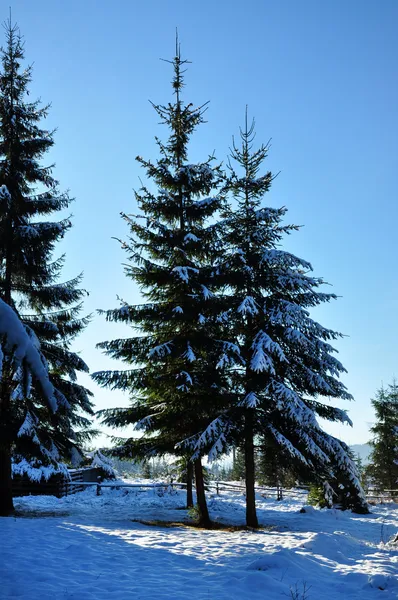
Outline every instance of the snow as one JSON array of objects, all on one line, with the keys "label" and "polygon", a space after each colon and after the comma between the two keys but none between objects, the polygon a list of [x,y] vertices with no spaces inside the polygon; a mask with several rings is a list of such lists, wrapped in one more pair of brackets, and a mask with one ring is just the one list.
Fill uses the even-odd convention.
[{"label": "snow", "polygon": [[37,460],[32,463],[23,458],[19,462],[12,461],[12,472],[13,476],[17,475],[26,476],[33,482],[38,482],[43,480],[43,479],[47,481],[52,476],[61,474],[68,478],[70,477],[66,466],[62,463],[57,463],[57,465],[52,464],[46,465],[42,464],[41,461]]},{"label": "snow", "polygon": [[[205,530],[174,525],[168,527],[139,523],[134,520],[179,521],[188,517],[183,509],[184,493],[148,489],[144,491],[108,488],[99,496],[91,489],[62,499],[48,496],[33,496],[16,499],[17,518],[0,518],[0,537],[3,541],[0,553],[0,598],[24,600],[124,600],[128,598],[146,599],[203,600],[282,600],[296,597],[301,599],[305,589],[309,600],[353,600],[396,599],[398,594],[398,547],[386,542],[398,529],[398,504],[376,505],[373,514],[358,516],[348,512],[312,509],[300,514],[304,498],[298,494],[282,501],[258,497],[259,519],[264,528],[257,531],[239,530]],[[244,523],[244,498],[239,493],[221,492],[220,497],[209,493],[209,508],[212,520],[240,525]]]},{"label": "snow", "polygon": [[0,188],[0,200],[5,200],[8,205],[11,201],[11,196],[9,191],[6,185],[1,185]]},{"label": "snow", "polygon": [[187,359],[190,362],[194,362],[196,359],[196,357],[189,342],[187,342],[187,349],[182,355],[182,357]]},{"label": "snow", "polygon": [[206,300],[207,300],[215,295],[205,286],[206,285],[201,284],[202,293],[205,299]]},{"label": "snow", "polygon": [[93,467],[98,467],[105,472],[108,478],[112,478],[116,477],[116,473],[112,466],[112,461],[104,455],[102,454],[100,450],[96,450],[94,454],[93,459],[91,465]]},{"label": "snow", "polygon": [[171,272],[173,272],[177,274],[181,280],[185,282],[186,283],[188,283],[189,279],[189,273],[197,274],[199,273],[198,269],[188,266],[177,266],[173,268]]},{"label": "snow", "polygon": [[17,438],[25,435],[30,437],[35,427],[37,425],[38,421],[37,417],[32,415],[28,410],[27,412],[24,421],[21,426],[17,434]]},{"label": "snow", "polygon": [[150,357],[152,357],[156,356],[162,358],[166,356],[171,353],[171,350],[172,342],[170,341],[156,346],[149,350],[148,355]]},{"label": "snow", "polygon": [[195,234],[191,233],[185,234],[184,241],[192,241],[197,242],[195,241],[200,241],[200,237],[199,239]]},{"label": "snow", "polygon": [[176,375],[176,379],[183,382],[176,386],[176,390],[177,389],[183,392],[187,392],[189,389],[189,387],[193,385],[193,381],[191,376],[188,372],[184,371],[181,371],[180,373]]},{"label": "snow", "polygon": [[[11,350],[15,369],[16,371],[25,361],[28,365],[30,370],[40,383],[43,392],[50,406],[55,413],[58,406],[57,394],[60,402],[67,401],[59,391],[55,392],[54,388],[49,379],[45,360],[40,351],[40,345],[38,340],[33,331],[23,325],[15,311],[10,306],[0,299],[0,336],[4,336],[6,341],[3,350],[0,348],[0,377],[3,357],[3,351]],[[27,396],[30,390],[25,390]]]},{"label": "snow", "polygon": [[250,296],[247,296],[242,302],[237,309],[238,313],[254,315],[259,313],[256,302],[254,298]]}]

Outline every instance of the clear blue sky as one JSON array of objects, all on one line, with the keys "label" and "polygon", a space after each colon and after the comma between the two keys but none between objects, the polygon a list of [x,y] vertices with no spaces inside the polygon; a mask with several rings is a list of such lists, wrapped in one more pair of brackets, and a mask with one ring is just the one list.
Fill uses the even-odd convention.
[{"label": "clear blue sky", "polygon": [[[51,159],[56,162],[56,174],[63,188],[69,188],[76,201],[72,206],[74,227],[59,249],[67,253],[66,278],[84,270],[84,286],[91,292],[86,304],[87,312],[117,306],[116,294],[133,304],[138,298],[137,290],[124,276],[121,263],[126,259],[114,237],[124,238],[128,233],[119,211],[136,212],[132,189],[139,187],[140,168],[135,161],[136,154],[156,159],[155,135],[166,135],[148,101],[163,103],[171,100],[171,66],[158,59],[173,57],[175,30],[178,26],[183,55],[192,61],[186,76],[185,100],[197,104],[210,100],[207,120],[192,140],[190,162],[206,158],[214,149],[219,160],[225,160],[232,137],[243,120],[246,103],[257,122],[257,141],[273,140],[267,168],[280,172],[265,202],[272,206],[287,205],[287,220],[305,226],[288,240],[288,248],[313,263],[314,273],[330,282],[339,300],[318,310],[315,315],[324,325],[341,331],[349,336],[339,343],[340,358],[349,372],[344,381],[356,400],[348,406],[355,428],[335,426],[330,430],[350,443],[366,442],[373,413],[369,401],[377,388],[398,373],[397,197],[398,91],[398,3],[394,0],[303,0],[189,1],[69,0],[65,2],[50,0],[0,0],[1,14],[6,20],[11,3],[13,19],[17,21],[25,38],[27,61],[35,63],[31,96],[53,103],[48,123],[58,129]],[[129,335],[127,328],[106,323],[98,316],[75,344],[93,371],[118,366],[95,350],[95,342]],[[90,382],[99,409],[127,402],[120,394],[101,390]]]}]

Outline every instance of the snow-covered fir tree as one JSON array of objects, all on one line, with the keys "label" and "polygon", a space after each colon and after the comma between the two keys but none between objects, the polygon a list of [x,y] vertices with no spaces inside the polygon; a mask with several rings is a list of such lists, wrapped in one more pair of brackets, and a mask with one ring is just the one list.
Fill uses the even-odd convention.
[{"label": "snow-covered fir tree", "polygon": [[[124,361],[131,367],[128,371],[99,372],[93,378],[102,385],[129,391],[131,399],[130,408],[105,411],[105,423],[115,427],[132,424],[145,433],[141,439],[127,439],[117,452],[126,456],[172,454],[187,458],[190,471],[194,468],[198,503],[202,523],[208,524],[209,520],[204,491],[201,458],[207,449],[204,444],[195,454],[177,443],[202,431],[225,404],[227,395],[223,371],[216,367],[222,355],[234,350],[219,337],[218,302],[213,289],[212,264],[213,228],[206,225],[222,204],[222,197],[216,192],[222,175],[211,157],[198,164],[188,163],[188,142],[195,129],[203,120],[204,105],[197,108],[181,100],[184,66],[177,43],[176,55],[172,62],[174,73],[172,84],[176,99],[166,106],[154,105],[157,114],[171,132],[165,143],[157,139],[160,156],[154,163],[137,157],[148,177],[157,187],[156,193],[145,186],[135,194],[142,213],[138,216],[124,216],[131,230],[130,240],[123,245],[130,260],[125,273],[140,286],[145,302],[140,305],[123,304],[119,309],[106,311],[107,320],[125,322],[137,332],[137,336],[103,343],[98,346],[111,356]],[[192,480],[192,474],[188,473],[188,482]]]},{"label": "snow-covered fir tree", "polygon": [[255,436],[272,438],[276,451],[289,458],[290,463],[306,469],[308,474],[315,472],[317,477],[344,486],[348,505],[359,511],[367,510],[355,466],[342,442],[324,432],[317,422],[316,415],[332,420],[350,422],[345,412],[321,402],[321,397],[351,400],[351,396],[338,378],[345,369],[333,355],[335,351],[330,342],[339,338],[340,334],[324,327],[310,318],[310,308],[334,299],[335,295],[320,291],[324,281],[311,275],[311,264],[279,248],[282,238],[298,227],[281,224],[287,210],[263,207],[263,196],[269,189],[273,178],[271,173],[259,174],[268,149],[264,144],[253,151],[254,124],[249,128],[246,115],[246,125],[240,133],[241,144],[233,143],[231,169],[228,187],[236,205],[225,213],[225,220],[218,228],[226,253],[215,270],[215,279],[224,286],[225,317],[232,339],[239,347],[239,355],[245,366],[237,365],[230,371],[231,390],[237,399],[234,407],[219,416],[203,437],[207,444],[211,436],[221,451],[220,436],[227,440],[231,432],[237,429],[242,437],[245,454],[247,525],[254,527],[258,525],[255,503]]},{"label": "snow-covered fir tree", "polygon": [[47,114],[48,108],[28,99],[31,68],[23,66],[24,50],[18,27],[9,21],[5,24],[6,44],[1,53],[0,92],[0,276],[0,298],[17,312],[30,336],[39,340],[42,354],[45,358],[58,402],[56,414],[50,412],[42,388],[33,381],[27,394],[25,385],[16,385],[12,364],[9,360],[3,361],[3,374],[0,395],[0,509],[4,514],[12,507],[11,484],[11,455],[18,472],[25,469],[28,475],[31,467],[49,473],[49,464],[57,469],[61,460],[75,460],[79,454],[79,436],[73,428],[88,430],[90,422],[83,413],[92,414],[90,392],[76,382],[77,371],[87,371],[87,366],[81,358],[70,350],[70,342],[82,329],[87,321],[78,317],[85,292],[79,288],[80,277],[65,283],[58,283],[64,258],[53,258],[56,242],[62,238],[71,225],[69,218],[58,221],[46,221],[43,217],[68,207],[70,200],[67,194],[59,192],[57,181],[52,177],[52,165],[46,166],[41,162],[46,153],[53,145],[53,133],[40,127]]},{"label": "snow-covered fir tree", "polygon": [[376,422],[371,429],[373,437],[370,443],[372,447],[372,451],[370,455],[370,463],[366,470],[368,475],[372,478],[372,482],[380,489],[387,489],[389,490],[398,489],[398,385],[395,379],[387,388],[382,387],[377,391],[376,396],[371,402],[376,414]]}]

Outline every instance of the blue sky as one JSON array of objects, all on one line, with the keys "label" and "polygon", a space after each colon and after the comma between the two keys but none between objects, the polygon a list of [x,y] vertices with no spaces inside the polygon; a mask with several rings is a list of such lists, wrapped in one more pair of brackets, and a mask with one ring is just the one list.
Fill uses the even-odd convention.
[{"label": "blue sky", "polygon": [[[185,101],[200,104],[210,99],[207,121],[192,139],[190,161],[204,160],[214,150],[219,160],[225,160],[232,140],[244,118],[245,104],[256,119],[258,143],[273,139],[266,168],[279,173],[265,201],[271,206],[285,205],[289,210],[286,220],[304,227],[288,239],[285,247],[313,263],[316,276],[324,276],[340,299],[315,311],[314,315],[322,324],[348,335],[338,345],[341,360],[349,372],[343,379],[356,400],[347,406],[355,427],[332,426],[327,429],[352,444],[368,441],[368,425],[374,420],[370,399],[382,382],[387,383],[398,373],[397,173],[398,107],[397,39],[398,5],[397,1],[343,0],[204,1],[193,3],[185,1],[71,0],[65,2],[50,0],[0,0],[0,15],[6,20],[11,3],[13,20],[17,21],[25,38],[27,61],[35,65],[30,95],[52,103],[48,126],[57,127],[56,144],[49,159],[56,163],[55,175],[76,200],[72,206],[74,226],[59,249],[67,254],[65,278],[84,271],[84,286],[90,293],[85,305],[88,312],[117,306],[116,294],[134,304],[139,292],[123,273],[124,254],[113,237],[126,238],[127,230],[118,213],[136,211],[133,192],[143,174],[135,160],[136,155],[156,159],[155,135],[166,136],[148,100],[163,104],[171,99],[171,66],[158,59],[173,57],[175,30],[178,26],[183,56],[192,61],[186,76]],[[95,349],[96,342],[129,335],[128,328],[107,323],[97,315],[75,345],[93,371],[118,366]],[[98,408],[124,404],[127,400],[119,393],[102,390],[84,378],[95,394]]]}]

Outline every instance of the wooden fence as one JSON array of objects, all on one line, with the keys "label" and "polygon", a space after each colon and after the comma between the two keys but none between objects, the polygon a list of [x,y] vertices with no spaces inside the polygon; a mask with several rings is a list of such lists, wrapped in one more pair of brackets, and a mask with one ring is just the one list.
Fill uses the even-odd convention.
[{"label": "wooden fence", "polygon": [[386,502],[398,502],[398,489],[390,490],[383,490],[369,489],[366,493],[366,497],[367,501],[376,503],[378,502],[382,504]]},{"label": "wooden fence", "polygon": [[70,479],[61,474],[51,476],[48,480],[32,481],[25,475],[18,475],[14,476],[12,486],[13,492],[13,496],[40,495],[52,495],[61,497],[81,491],[85,489],[85,483],[97,481],[100,471],[94,467],[80,469],[72,469],[68,471]]},{"label": "wooden fence", "polygon": [[[148,488],[157,489],[164,492],[168,489],[181,488],[186,488],[186,483],[173,482],[155,483],[137,483],[133,484],[116,482],[108,482],[104,483],[96,482],[68,482],[68,493],[74,493],[90,486],[95,486],[97,495],[100,495],[103,488],[109,488],[113,489],[126,488],[136,489],[138,491],[143,491]],[[266,498],[274,498],[281,501],[284,497],[301,496],[303,502],[306,502],[309,491],[309,486],[298,486],[294,488],[288,488],[265,486],[255,486],[255,492]],[[227,491],[235,493],[245,495],[245,488],[244,484],[233,483],[221,481],[211,481],[206,484],[206,489],[215,492],[218,496]],[[379,490],[381,491],[369,490],[366,494],[366,499],[371,502],[385,502],[398,501],[398,489],[396,490]]]},{"label": "wooden fence", "polygon": [[[89,467],[89,468],[69,470],[70,480],[61,475],[52,476],[48,481],[32,482],[25,476],[15,476],[13,480],[13,496],[38,495],[51,495],[62,497],[82,491],[88,487],[95,486],[97,495],[100,495],[103,488],[129,488],[141,491],[150,488],[164,492],[168,489],[180,488],[185,489],[187,484],[178,482],[148,483],[132,483],[110,482],[102,483],[99,479],[99,472],[97,468]],[[266,498],[274,498],[278,500],[288,497],[302,495],[302,500],[306,501],[309,489],[306,485],[290,489],[279,487],[255,486],[256,492]],[[224,492],[231,492],[243,495],[246,493],[244,484],[221,481],[211,481],[206,484],[207,489],[220,495]],[[371,490],[366,493],[367,501],[380,503],[398,501],[398,490]]]},{"label": "wooden fence", "polygon": [[[133,484],[116,482],[108,482],[104,483],[98,482],[77,482],[70,481],[67,485],[68,490],[75,488],[76,491],[80,491],[85,488],[95,486],[97,495],[101,494],[102,489],[107,488],[115,489],[124,488],[129,488],[141,491],[149,488],[156,489],[164,492],[169,489],[180,488],[185,489],[187,484],[178,482],[150,483],[139,483]],[[308,487],[302,486],[290,489],[283,489],[279,487],[256,486],[255,491],[263,496],[269,498],[274,497],[278,500],[282,500],[284,496],[302,495],[304,501],[308,494]],[[243,485],[220,481],[211,481],[205,485],[208,490],[215,491],[217,495],[221,495],[223,491],[227,491],[237,493],[241,495],[245,495],[245,486]],[[72,490],[66,493],[74,493]]]}]

